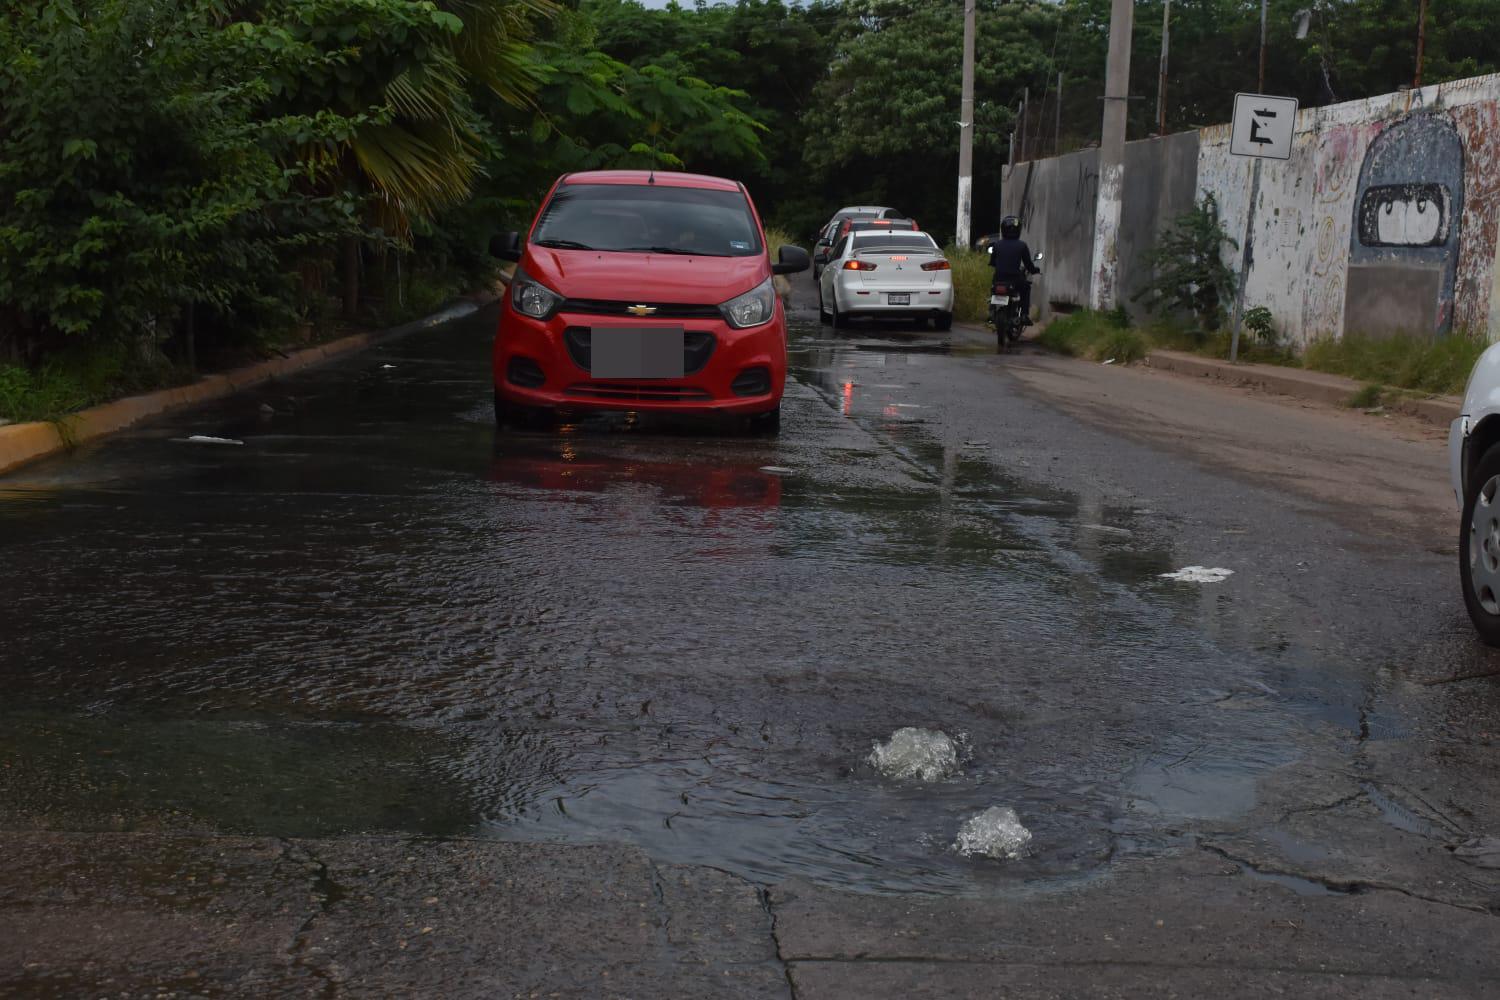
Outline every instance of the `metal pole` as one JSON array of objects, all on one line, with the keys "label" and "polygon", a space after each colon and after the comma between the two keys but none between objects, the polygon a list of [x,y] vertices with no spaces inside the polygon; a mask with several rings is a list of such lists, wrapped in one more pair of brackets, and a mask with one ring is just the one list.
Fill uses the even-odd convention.
[{"label": "metal pole", "polygon": [[968,249],[971,244],[971,222],[973,179],[974,92],[975,36],[976,0],[966,0],[964,12],[964,31],[960,125],[961,126],[957,199],[957,213],[954,242],[960,249]]},{"label": "metal pole", "polygon": [[1160,55],[1157,115],[1158,135],[1166,135],[1166,126],[1165,95],[1167,82],[1170,28],[1169,24],[1171,0],[1165,0],[1164,7]]},{"label": "metal pole", "polygon": [[1057,91],[1055,111],[1054,146],[1054,157],[1060,153],[1060,142],[1063,83],[1063,73],[1059,71],[1057,77]]},{"label": "metal pole", "polygon": [[1022,161],[1027,161],[1029,151],[1027,138],[1029,119],[1029,87],[1023,87],[1023,96],[1021,104],[1020,150],[1018,158]]},{"label": "metal pole", "polygon": [[1423,63],[1425,44],[1425,24],[1428,4],[1426,0],[1420,0],[1419,7],[1419,19],[1416,62],[1416,69],[1413,88],[1418,90],[1422,85]]},{"label": "metal pole", "polygon": [[1261,0],[1259,66],[1257,91],[1263,93],[1265,89],[1266,39],[1267,11],[1267,0]]},{"label": "metal pole", "polygon": [[1243,248],[1242,264],[1237,285],[1231,338],[1230,363],[1236,363],[1242,322],[1245,288],[1250,270],[1253,264],[1253,229],[1261,177],[1262,159],[1258,157],[1254,160],[1250,195]]},{"label": "metal pole", "polygon": [[1102,133],[1098,156],[1098,179],[1090,289],[1090,305],[1097,310],[1109,310],[1116,304],[1118,264],[1118,243],[1124,182],[1124,148],[1127,120],[1131,39],[1133,24],[1133,0],[1112,0],[1109,47],[1107,58]]}]

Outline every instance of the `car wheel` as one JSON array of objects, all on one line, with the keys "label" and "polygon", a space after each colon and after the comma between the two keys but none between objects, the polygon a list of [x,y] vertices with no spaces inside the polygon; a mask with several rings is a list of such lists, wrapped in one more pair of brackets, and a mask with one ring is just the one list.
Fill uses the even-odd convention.
[{"label": "car wheel", "polygon": [[494,418],[497,427],[503,426],[511,420],[512,416],[510,406],[507,401],[503,398],[498,389],[494,389]]},{"label": "car wheel", "polygon": [[752,434],[774,436],[779,433],[781,420],[780,421],[781,411],[779,402],[775,409],[754,415],[749,419],[749,428]]},{"label": "car wheel", "polygon": [[821,283],[818,286],[818,302],[819,318],[821,323],[826,324],[831,323],[833,318],[831,314],[826,308],[824,302]]},{"label": "car wheel", "polygon": [[1482,640],[1491,646],[1500,646],[1500,446],[1490,447],[1481,459],[1466,492],[1460,539],[1460,573],[1464,598],[1471,619]]},{"label": "car wheel", "polygon": [[832,314],[832,325],[835,330],[847,328],[850,322],[850,317],[848,313],[839,310],[838,305],[837,292],[835,288],[833,295],[831,314]]},{"label": "car wheel", "polygon": [[952,326],[953,317],[951,312],[940,312],[932,317],[933,328],[938,331],[949,331]]},{"label": "car wheel", "polygon": [[520,429],[546,429],[556,422],[556,415],[552,410],[515,404],[505,400],[497,389],[494,394],[494,413],[497,427],[509,426]]}]

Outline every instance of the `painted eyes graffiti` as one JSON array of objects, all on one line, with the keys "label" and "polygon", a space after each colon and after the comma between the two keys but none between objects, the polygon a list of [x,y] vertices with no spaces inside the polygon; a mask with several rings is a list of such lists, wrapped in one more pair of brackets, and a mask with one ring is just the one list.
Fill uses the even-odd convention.
[{"label": "painted eyes graffiti", "polygon": [[1447,240],[1451,197],[1446,185],[1429,183],[1374,186],[1367,189],[1360,202],[1358,218],[1358,238],[1362,245],[1376,247],[1427,247],[1443,245]]}]

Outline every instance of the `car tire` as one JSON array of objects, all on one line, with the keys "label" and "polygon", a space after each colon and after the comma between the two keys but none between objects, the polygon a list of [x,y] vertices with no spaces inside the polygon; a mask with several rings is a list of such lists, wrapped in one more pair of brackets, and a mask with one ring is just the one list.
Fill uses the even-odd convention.
[{"label": "car tire", "polygon": [[833,299],[831,312],[832,316],[832,325],[835,330],[845,329],[849,326],[850,320],[850,314],[839,310],[838,305],[837,293],[835,289]]},{"label": "car tire", "polygon": [[775,409],[756,414],[749,418],[749,429],[752,434],[768,436],[774,436],[779,433],[781,421],[781,410],[779,402]]},{"label": "car tire", "polygon": [[513,419],[510,405],[502,396],[497,387],[494,391],[494,419],[497,427],[503,427]]},{"label": "car tire", "polygon": [[551,410],[515,404],[506,400],[497,389],[494,394],[494,405],[495,419],[497,427],[508,426],[519,429],[545,429],[555,424],[556,416]]},{"label": "car tire", "polygon": [[932,324],[934,329],[938,331],[947,331],[951,330],[953,319],[952,312],[940,312],[932,317]]},{"label": "car tire", "polygon": [[825,308],[821,284],[818,284],[818,303],[819,319],[822,324],[830,324],[833,320],[833,315]]},{"label": "car tire", "polygon": [[1466,488],[1459,543],[1460,575],[1464,599],[1472,622],[1481,639],[1488,645],[1500,647],[1500,445],[1490,447],[1481,458]]}]

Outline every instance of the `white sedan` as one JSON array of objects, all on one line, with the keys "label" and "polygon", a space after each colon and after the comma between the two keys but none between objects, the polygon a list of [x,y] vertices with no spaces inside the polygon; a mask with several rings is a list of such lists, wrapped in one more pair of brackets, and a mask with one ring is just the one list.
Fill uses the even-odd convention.
[{"label": "white sedan", "polygon": [[1483,641],[1500,647],[1500,345],[1494,345],[1482,354],[1467,384],[1460,417],[1452,423],[1449,440],[1450,471],[1456,499],[1462,511],[1460,546],[1460,575],[1465,602],[1471,618]]},{"label": "white sedan", "polygon": [[847,326],[852,318],[882,316],[915,320],[930,319],[936,330],[951,329],[954,296],[951,266],[934,240],[925,232],[868,230],[855,229],[835,246],[818,282],[820,320],[837,328]]}]

